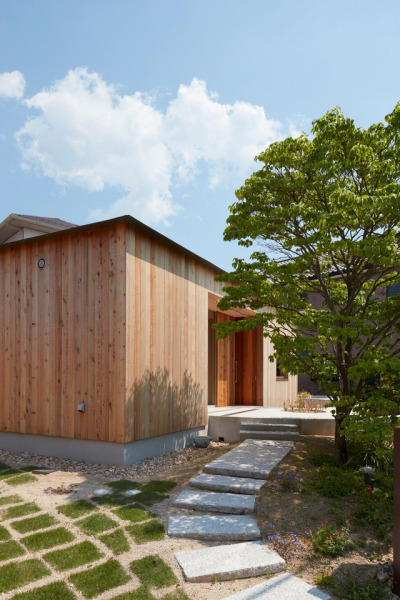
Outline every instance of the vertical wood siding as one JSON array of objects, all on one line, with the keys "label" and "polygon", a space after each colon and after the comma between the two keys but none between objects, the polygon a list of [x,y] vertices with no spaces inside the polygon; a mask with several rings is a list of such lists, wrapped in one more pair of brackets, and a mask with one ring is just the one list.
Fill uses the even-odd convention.
[{"label": "vertical wood siding", "polygon": [[205,425],[207,420],[208,375],[208,292],[221,293],[221,285],[214,281],[215,273],[202,264],[138,230],[127,229],[127,285],[126,308],[127,337],[126,378],[127,391],[125,437],[126,442],[172,433]]},{"label": "vertical wood siding", "polygon": [[[14,432],[97,440],[124,442],[125,365],[125,225],[111,227],[2,249],[0,253],[0,372],[0,431]],[[77,412],[77,404],[85,401],[86,413]],[[39,258],[45,258],[46,266],[42,270],[37,267]]]}]

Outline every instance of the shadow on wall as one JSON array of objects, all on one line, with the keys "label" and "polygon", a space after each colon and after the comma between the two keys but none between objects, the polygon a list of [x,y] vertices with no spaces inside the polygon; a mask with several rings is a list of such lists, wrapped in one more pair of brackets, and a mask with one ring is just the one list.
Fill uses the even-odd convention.
[{"label": "shadow on wall", "polygon": [[139,380],[136,380],[130,392],[126,409],[126,442],[135,441],[185,430],[205,426],[207,421],[207,410],[205,390],[194,379],[192,375],[185,370],[180,384],[174,381],[169,370],[165,368],[158,368],[154,373],[147,369]]}]

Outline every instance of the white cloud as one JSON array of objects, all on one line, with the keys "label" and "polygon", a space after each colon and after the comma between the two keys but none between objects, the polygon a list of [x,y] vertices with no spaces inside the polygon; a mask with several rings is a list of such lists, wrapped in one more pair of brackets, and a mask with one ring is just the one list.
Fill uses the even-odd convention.
[{"label": "white cloud", "polygon": [[23,75],[20,71],[16,70],[11,72],[5,72],[0,74],[0,97],[9,98],[15,98],[19,99],[23,97],[25,88],[25,79]]},{"label": "white cloud", "polygon": [[108,218],[128,213],[148,223],[165,222],[181,208],[172,199],[172,188],[174,183],[195,177],[199,170],[207,169],[211,188],[223,183],[233,176],[241,181],[253,164],[254,156],[271,142],[281,137],[279,123],[266,118],[264,108],[240,101],[230,105],[219,103],[217,94],[207,91],[205,82],[194,79],[189,86],[181,85],[175,98],[171,100],[165,112],[158,110],[147,96],[138,93],[122,96],[96,73],[89,73],[84,67],[70,71],[64,79],[55,82],[49,89],[43,90],[24,103],[40,113],[28,120],[17,135],[24,163],[60,183],[74,185],[93,191],[100,191],[109,186],[121,189],[121,198],[106,210],[98,209],[91,212],[90,219]]}]

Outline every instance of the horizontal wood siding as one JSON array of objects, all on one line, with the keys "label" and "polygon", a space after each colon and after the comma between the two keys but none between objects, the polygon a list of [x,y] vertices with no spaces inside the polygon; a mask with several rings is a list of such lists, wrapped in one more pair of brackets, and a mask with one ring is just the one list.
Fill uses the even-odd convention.
[{"label": "horizontal wood siding", "polygon": [[138,230],[132,228],[127,231],[127,287],[126,308],[127,322],[126,337],[127,341],[126,380],[127,387],[125,441],[128,442],[204,426],[207,420],[208,374],[208,292],[221,293],[221,285],[214,281],[215,273],[204,265]]},{"label": "horizontal wood siding", "polygon": [[[1,249],[0,254],[0,296],[3,300],[0,309],[0,431],[24,433],[119,442],[124,442],[125,369],[125,224],[111,228],[103,229]],[[45,269],[38,269],[38,258],[46,258]],[[86,413],[77,412],[77,406],[82,401],[86,406]]]}]

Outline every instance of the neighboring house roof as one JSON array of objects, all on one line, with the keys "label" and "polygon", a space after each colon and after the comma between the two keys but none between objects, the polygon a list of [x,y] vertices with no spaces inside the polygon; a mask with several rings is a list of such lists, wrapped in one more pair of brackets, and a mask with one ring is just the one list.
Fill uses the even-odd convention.
[{"label": "neighboring house roof", "polygon": [[[5,243],[9,238],[13,237],[17,230],[15,228],[9,236],[10,223],[14,225],[14,222],[25,222],[25,225],[20,225],[20,228],[29,226],[37,229],[41,228],[37,235],[41,235],[43,239],[49,239],[66,235],[73,233],[83,233],[87,231],[124,224],[134,228],[165,244],[169,247],[197,261],[218,273],[223,275],[226,271],[187,249],[174,241],[146,225],[129,215],[127,215],[104,221],[101,221],[81,226],[75,225],[56,219],[50,219],[12,214],[0,224],[0,250],[4,248],[25,243],[35,242],[35,237],[12,241]],[[60,226],[46,222],[48,221],[52,222],[57,221],[66,225]]]},{"label": "neighboring house roof", "polygon": [[13,241],[17,241],[28,238],[64,230],[68,228],[77,227],[73,224],[56,218],[51,218],[17,214],[11,213],[0,225],[0,244],[5,244]]},{"label": "neighboring house roof", "polygon": [[65,229],[78,226],[78,225],[56,218],[41,217],[37,216],[26,215],[16,214],[17,217],[22,217],[26,219],[32,220],[36,222],[44,223],[55,226],[55,227]]}]

